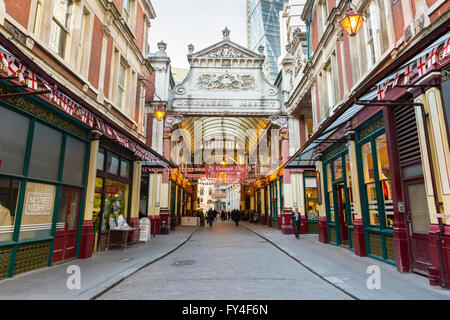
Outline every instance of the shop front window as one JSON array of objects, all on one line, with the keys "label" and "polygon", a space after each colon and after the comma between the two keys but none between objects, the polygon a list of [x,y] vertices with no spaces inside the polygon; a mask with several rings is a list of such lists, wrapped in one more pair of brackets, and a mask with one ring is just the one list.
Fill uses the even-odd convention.
[{"label": "shop front window", "polygon": [[0,242],[11,241],[14,229],[14,225],[16,210],[18,196],[20,184],[20,180],[5,178],[0,178]]},{"label": "shop front window", "polygon": [[54,209],[56,190],[56,186],[47,184],[28,182],[26,187],[26,191],[24,201],[23,211],[21,223],[19,240],[49,237],[51,229]]},{"label": "shop front window", "polygon": [[76,185],[82,185],[83,181],[83,177],[85,158],[86,147],[86,143],[71,137],[67,135],[66,143],[66,147],[64,161],[64,166],[62,179],[63,183],[71,184]]},{"label": "shop front window", "polygon": [[[103,185],[103,179],[98,177],[96,177],[95,188],[94,198],[93,211],[93,215],[94,233],[98,232],[101,226],[100,225],[101,207],[102,203]],[[102,229],[103,230],[106,226],[103,226]]]},{"label": "shop front window", "polygon": [[43,179],[56,181],[58,178],[59,164],[62,140],[62,133],[44,125],[36,121],[35,126],[31,155],[29,171],[30,176]]},{"label": "shop front window", "polygon": [[377,196],[375,180],[375,174],[374,170],[372,153],[371,142],[369,141],[362,146],[362,155],[364,178],[365,186],[367,194],[368,202],[369,216],[370,224],[378,226],[380,225],[379,213],[378,208]]},{"label": "shop front window", "polygon": [[118,175],[119,171],[119,157],[116,155],[110,152],[108,152],[107,155],[107,159],[106,168],[107,172],[113,174]]},{"label": "shop front window", "polygon": [[0,110],[0,149],[1,171],[6,173],[17,174],[22,174],[23,169],[24,159],[27,142],[29,123],[29,119],[7,109],[2,107]]},{"label": "shop front window", "polygon": [[129,161],[125,159],[121,159],[120,172],[120,176],[123,177],[127,178],[129,177],[130,165],[130,161]]},{"label": "shop front window", "polygon": [[99,148],[98,154],[97,169],[103,171],[104,171],[105,154],[105,150],[103,148]]},{"label": "shop front window", "polygon": [[110,222],[113,217],[117,222],[117,217],[122,214],[124,218],[127,218],[128,208],[129,185],[116,181],[105,179],[105,198],[103,211],[102,232],[108,229],[111,227]]},{"label": "shop front window", "polygon": [[318,220],[319,211],[318,202],[318,194],[317,181],[316,177],[305,177],[305,198],[306,208],[307,220]]},{"label": "shop front window", "polygon": [[377,156],[378,170],[379,180],[381,184],[382,196],[384,203],[385,214],[386,224],[387,227],[393,227],[394,219],[393,201],[392,194],[391,178],[390,173],[388,153],[387,146],[386,135],[384,134],[375,139],[376,146],[377,152]]},{"label": "shop front window", "polygon": [[333,161],[334,176],[334,180],[342,179],[343,175],[342,158],[340,157]]},{"label": "shop front window", "polygon": [[350,224],[353,225],[354,207],[352,191],[352,182],[351,178],[352,168],[352,162],[351,164],[349,153],[345,154],[346,180],[347,193],[348,195],[350,206],[350,214],[351,220]]},{"label": "shop front window", "polygon": [[335,222],[334,202],[333,193],[332,191],[330,192],[328,192],[329,198],[330,214],[330,220],[331,222]]}]

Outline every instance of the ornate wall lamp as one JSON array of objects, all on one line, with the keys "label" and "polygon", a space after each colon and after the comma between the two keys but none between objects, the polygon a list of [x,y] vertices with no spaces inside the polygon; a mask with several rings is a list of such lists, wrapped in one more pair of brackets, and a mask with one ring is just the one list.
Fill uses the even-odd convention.
[{"label": "ornate wall lamp", "polygon": [[351,0],[347,0],[347,10],[346,14],[343,19],[340,20],[339,23],[344,30],[345,31],[350,35],[348,36],[354,37],[358,32],[362,25],[365,21],[364,16],[360,13],[355,13],[351,7]]}]

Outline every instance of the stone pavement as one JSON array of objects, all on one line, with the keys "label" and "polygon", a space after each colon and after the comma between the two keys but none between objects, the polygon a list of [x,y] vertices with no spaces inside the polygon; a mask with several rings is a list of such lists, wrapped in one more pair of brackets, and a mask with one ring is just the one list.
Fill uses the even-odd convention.
[{"label": "stone pavement", "polygon": [[168,256],[152,264],[126,279],[97,299],[104,300],[129,299],[148,300],[260,300],[352,300],[351,296],[315,275],[265,240],[252,233],[243,226],[236,227],[232,222],[215,222],[212,228],[208,226],[202,228],[184,245]]},{"label": "stone pavement", "polygon": [[[163,257],[185,243],[197,229],[196,227],[187,227],[179,226],[168,235],[158,235],[152,238],[148,244],[142,243],[129,247],[124,251],[120,248],[110,249],[106,252],[98,252],[88,259],[77,259],[64,263],[22,274],[0,281],[0,300],[12,299],[43,300],[51,299],[64,300],[91,299],[108,288],[147,265]],[[66,285],[67,280],[70,275],[66,272],[69,265],[76,265],[80,267],[81,273],[81,289],[68,289]]]},{"label": "stone pavement", "polygon": [[[427,277],[412,273],[401,273],[397,271],[396,267],[369,257],[359,257],[351,250],[341,247],[320,243],[317,234],[306,234],[300,235],[300,240],[295,239],[295,235],[283,235],[280,230],[257,224],[242,222],[243,226],[268,240],[304,266],[348,293],[359,299],[373,299],[450,300],[450,290],[445,290],[438,286],[430,286]],[[366,285],[368,277],[367,268],[372,265],[379,266],[381,273],[381,288],[369,290]]]}]

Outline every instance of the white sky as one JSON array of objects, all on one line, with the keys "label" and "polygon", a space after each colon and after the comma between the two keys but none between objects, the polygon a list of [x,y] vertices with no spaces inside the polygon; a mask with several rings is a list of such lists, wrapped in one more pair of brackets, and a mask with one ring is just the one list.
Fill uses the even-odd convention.
[{"label": "white sky", "polygon": [[230,36],[230,40],[247,48],[246,23],[246,0],[151,0],[152,4],[155,10],[157,17],[151,21],[151,25],[149,35],[150,53],[158,52],[157,43],[162,40],[167,43],[167,53],[171,60],[172,67],[188,69],[189,67],[186,56],[188,53],[188,44],[193,43],[195,52],[199,51],[223,39],[222,32],[226,25],[231,32]]}]

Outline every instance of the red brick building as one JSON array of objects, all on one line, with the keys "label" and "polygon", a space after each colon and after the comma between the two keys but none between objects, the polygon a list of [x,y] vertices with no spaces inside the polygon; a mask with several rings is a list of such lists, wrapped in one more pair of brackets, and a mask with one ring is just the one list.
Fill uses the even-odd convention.
[{"label": "red brick building", "polygon": [[[108,230],[125,222],[131,227],[138,227],[141,162],[145,161],[166,167],[165,159],[146,145],[145,132],[144,109],[147,81],[153,69],[147,58],[147,47],[150,22],[156,16],[150,0],[78,1],[66,0],[30,0],[22,1],[0,0],[0,43],[1,61],[0,124],[2,128],[0,146],[0,198],[2,218],[0,222],[0,279],[67,259],[91,257],[93,251],[104,250],[107,245]],[[129,243],[138,242],[138,230],[129,231]]]}]

